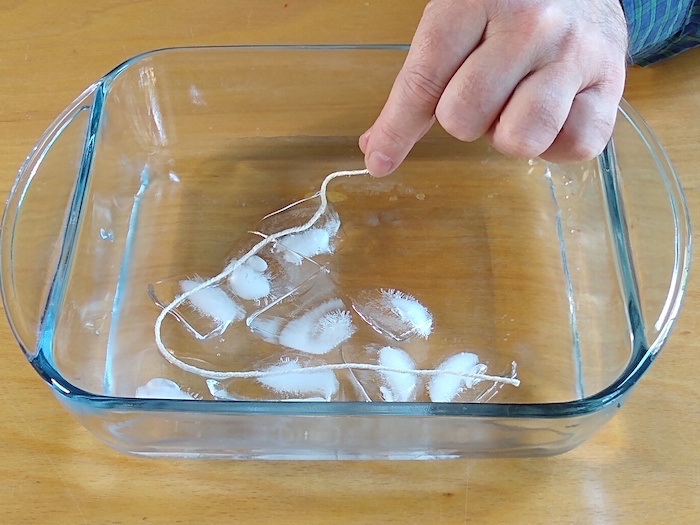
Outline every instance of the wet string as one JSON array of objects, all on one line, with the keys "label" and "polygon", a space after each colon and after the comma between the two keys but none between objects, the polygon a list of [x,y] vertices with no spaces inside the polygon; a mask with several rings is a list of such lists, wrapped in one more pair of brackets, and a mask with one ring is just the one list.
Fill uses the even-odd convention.
[{"label": "wet string", "polygon": [[318,209],[306,223],[267,235],[241,257],[227,265],[219,274],[204,281],[178,296],[161,310],[154,324],[155,341],[160,354],[171,364],[184,371],[203,377],[217,380],[255,378],[317,372],[327,370],[362,370],[389,373],[401,373],[421,376],[450,375],[518,386],[521,382],[513,377],[502,377],[476,373],[468,373],[456,370],[410,370],[385,366],[359,363],[325,364],[294,369],[237,371],[217,371],[194,366],[179,359],[166,347],[162,340],[162,325],[166,317],[193,295],[206,288],[217,284],[226,278],[247,261],[265,247],[288,235],[304,232],[314,226],[328,208],[327,187],[332,180],[342,177],[369,175],[368,169],[360,170],[344,170],[331,173],[323,181],[317,194],[320,200]]}]

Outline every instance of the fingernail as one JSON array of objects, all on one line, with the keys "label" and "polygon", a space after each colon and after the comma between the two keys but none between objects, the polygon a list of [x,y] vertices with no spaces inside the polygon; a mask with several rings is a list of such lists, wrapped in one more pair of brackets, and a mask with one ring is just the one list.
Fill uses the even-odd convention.
[{"label": "fingernail", "polygon": [[368,158],[367,167],[372,176],[379,177],[389,174],[391,172],[394,165],[391,159],[384,154],[378,151],[373,151]]}]

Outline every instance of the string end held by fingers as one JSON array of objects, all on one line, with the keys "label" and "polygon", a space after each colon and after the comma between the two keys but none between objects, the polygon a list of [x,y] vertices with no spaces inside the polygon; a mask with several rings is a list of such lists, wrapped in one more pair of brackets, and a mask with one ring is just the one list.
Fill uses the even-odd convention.
[{"label": "string end held by fingers", "polygon": [[390,174],[394,168],[394,163],[390,157],[379,151],[373,151],[369,156],[367,160],[367,172],[374,177],[383,177]]}]

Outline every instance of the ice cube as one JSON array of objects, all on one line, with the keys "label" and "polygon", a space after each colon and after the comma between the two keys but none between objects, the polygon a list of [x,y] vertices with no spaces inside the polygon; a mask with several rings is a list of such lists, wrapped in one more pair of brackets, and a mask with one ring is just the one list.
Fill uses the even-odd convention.
[{"label": "ice cube", "polygon": [[396,341],[404,341],[415,335],[425,339],[431,334],[433,325],[432,315],[426,307],[420,303],[417,299],[410,295],[394,289],[373,289],[362,291],[352,302],[353,308],[363,320],[377,332],[387,336]]},{"label": "ice cube", "polygon": [[171,380],[163,378],[153,378],[144,385],[136,389],[135,397],[140,398],[173,399],[195,399],[195,397],[188,393],[182,391],[178,384]]},{"label": "ice cube", "polygon": [[315,225],[304,231],[287,235],[278,240],[277,248],[282,254],[285,260],[293,264],[300,264],[304,258],[312,258],[320,255],[333,253],[335,246],[334,241],[340,229],[340,220],[338,215],[332,211],[327,211]]},{"label": "ice cube", "polygon": [[342,299],[337,296],[333,280],[326,274],[320,274],[302,291],[285,298],[249,318],[249,327],[266,341],[309,354],[326,354],[352,337],[356,329],[352,319],[352,315]]},{"label": "ice cube", "polygon": [[222,400],[242,401],[243,399],[238,398],[228,392],[224,384],[217,380],[211,379],[206,380],[207,387],[210,393],[215,399]]},{"label": "ice cube", "polygon": [[[453,402],[463,389],[470,389],[480,380],[472,377],[446,373],[431,376],[428,386],[428,390],[431,401],[436,402]],[[443,361],[437,368],[438,371],[446,371],[455,372],[461,374],[483,374],[486,370],[486,366],[479,363],[479,358],[476,354],[467,352],[461,352],[450,357]]]},{"label": "ice cube", "polygon": [[379,366],[407,371],[405,373],[394,371],[386,371],[364,370],[360,368],[350,369],[351,377],[356,378],[355,386],[358,397],[366,401],[407,402],[415,400],[423,381],[417,374],[411,372],[416,370],[417,366],[413,358],[405,350],[390,346],[373,344],[369,344],[359,348],[351,342],[342,347],[341,352],[343,363]]},{"label": "ice cube", "polygon": [[196,290],[203,282],[201,279],[187,279],[180,281],[180,286],[183,294],[190,294],[186,300],[194,309],[202,315],[208,317],[216,322],[226,326],[238,320],[242,319],[245,315],[245,311],[230,297],[221,289],[217,285],[212,285]]},{"label": "ice cube", "polygon": [[240,378],[235,378],[224,381],[208,380],[207,385],[213,397],[224,400],[291,401],[328,401],[339,400],[341,393],[340,384],[333,370],[308,370],[309,368],[321,366],[327,363],[319,359],[297,354],[284,354],[280,356],[270,358],[257,363],[253,369],[264,374],[258,377]]},{"label": "ice cube", "polygon": [[352,320],[352,316],[341,299],[335,298],[326,301],[314,307],[286,324],[279,334],[279,344],[289,348],[312,354],[326,354],[350,338],[356,330]]},{"label": "ice cube", "polygon": [[[195,292],[187,297],[185,301],[171,312],[172,316],[176,319],[193,335],[198,339],[208,339],[221,335],[231,325],[243,319],[246,313],[242,306],[217,285],[212,285]],[[196,275],[194,278],[179,277],[163,280],[149,286],[149,294],[154,302],[162,308],[169,304],[177,297],[192,291],[205,280]]]},{"label": "ice cube", "polygon": [[278,240],[278,249],[282,254],[285,260],[293,264],[298,265],[306,258],[311,258],[318,255],[332,253],[330,232],[322,228],[312,228],[303,232],[295,233],[286,236]]},{"label": "ice cube", "polygon": [[280,332],[284,323],[284,319],[276,317],[272,317],[258,316],[251,322],[250,327],[253,333],[268,343],[277,344]]},{"label": "ice cube", "polygon": [[235,269],[228,278],[228,283],[231,290],[234,294],[242,299],[257,301],[270,295],[271,291],[270,278],[264,273],[268,268],[267,262],[257,255],[253,255]]},{"label": "ice cube", "polygon": [[[419,381],[417,374],[396,372],[391,372],[381,372],[381,374],[384,384],[380,386],[380,391],[385,401],[390,402],[406,402],[415,400],[416,391]],[[377,364],[384,367],[409,371],[416,371],[416,365],[412,358],[403,350],[388,346],[379,349]]]},{"label": "ice cube", "polygon": [[[284,259],[284,255],[287,251],[280,253],[276,246],[271,244],[264,247],[235,268],[227,279],[227,285],[232,294],[241,299],[251,315],[277,302],[283,297],[294,293],[317,274],[324,271],[321,265],[309,259],[303,259],[297,264],[293,264]],[[250,238],[245,238],[240,241],[234,258],[228,263],[227,268],[234,264],[255,245]]]},{"label": "ice cube", "polygon": [[246,261],[246,265],[251,269],[256,272],[261,273],[265,272],[268,268],[268,265],[266,261],[257,255],[253,255]]},{"label": "ice cube", "polygon": [[301,397],[309,395],[317,395],[328,401],[338,390],[339,384],[332,370],[324,370],[309,372],[297,372],[303,368],[297,360],[290,360],[268,368],[263,371],[280,373],[280,375],[269,375],[258,378],[259,383],[279,393]]},{"label": "ice cube", "polygon": [[[289,234],[281,238],[276,242],[275,251],[283,256],[285,261],[291,264],[300,264],[303,259],[335,253],[343,241],[340,217],[329,203],[326,210],[311,227],[303,231]],[[283,231],[287,229],[304,225],[309,221],[319,208],[319,198],[304,200],[269,215],[262,220],[258,226],[258,231],[266,235]]]}]

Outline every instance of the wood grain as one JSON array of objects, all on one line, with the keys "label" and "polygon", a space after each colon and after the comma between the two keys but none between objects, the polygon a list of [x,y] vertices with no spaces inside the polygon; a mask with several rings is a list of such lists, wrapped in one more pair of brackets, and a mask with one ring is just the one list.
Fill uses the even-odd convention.
[{"label": "wood grain", "polygon": [[[2,362],[0,369],[0,522],[9,524],[228,523],[524,523],[621,524],[696,523],[700,510],[700,454],[697,450],[700,392],[692,374],[700,346],[697,320],[700,310],[700,283],[693,277],[681,317],[669,344],[622,411],[587,443],[567,454],[549,459],[456,461],[436,463],[288,463],[142,460],[123,456],[98,442],[60,407],[24,359],[5,321],[0,326]],[[422,9],[423,1],[217,1],[197,2],[157,0],[135,2],[74,0],[59,2],[5,0],[0,3],[0,189],[7,194],[21,162],[49,123],[89,84],[132,55],[159,47],[213,44],[306,43],[408,43]],[[684,185],[694,223],[700,219],[700,50],[647,69],[630,69],[626,97],[642,114],[667,148]]]}]

